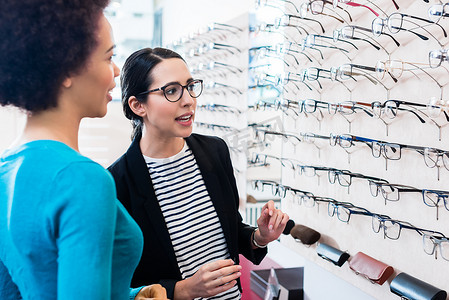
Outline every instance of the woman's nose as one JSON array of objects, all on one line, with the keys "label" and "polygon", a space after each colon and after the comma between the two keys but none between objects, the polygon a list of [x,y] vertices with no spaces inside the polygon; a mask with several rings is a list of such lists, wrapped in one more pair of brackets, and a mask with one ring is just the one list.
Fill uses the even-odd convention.
[{"label": "woman's nose", "polygon": [[113,65],[114,77],[118,77],[120,74],[120,70],[118,66],[113,62]]},{"label": "woman's nose", "polygon": [[182,96],[180,100],[181,103],[182,101],[182,105],[187,106],[187,105],[190,106],[194,104],[196,100],[196,98],[192,97],[189,93],[187,89],[187,87],[184,87],[185,91],[184,89]]}]

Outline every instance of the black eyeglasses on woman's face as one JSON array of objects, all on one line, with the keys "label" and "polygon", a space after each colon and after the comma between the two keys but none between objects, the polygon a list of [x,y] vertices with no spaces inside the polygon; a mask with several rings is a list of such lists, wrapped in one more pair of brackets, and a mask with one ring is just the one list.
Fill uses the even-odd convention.
[{"label": "black eyeglasses on woman's face", "polygon": [[137,96],[143,95],[158,91],[162,91],[166,99],[170,102],[177,102],[182,98],[184,89],[185,88],[191,97],[196,98],[200,96],[202,92],[203,88],[203,80],[199,79],[196,79],[189,82],[185,85],[181,85],[180,83],[170,83],[162,87],[137,94]]}]

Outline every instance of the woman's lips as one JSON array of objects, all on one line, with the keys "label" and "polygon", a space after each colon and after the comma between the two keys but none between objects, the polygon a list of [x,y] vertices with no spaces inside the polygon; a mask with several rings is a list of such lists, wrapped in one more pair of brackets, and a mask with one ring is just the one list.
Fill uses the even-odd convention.
[{"label": "woman's lips", "polygon": [[189,113],[190,114],[185,114],[181,116],[176,118],[175,120],[180,124],[186,126],[190,126],[192,124],[193,120],[193,114]]}]

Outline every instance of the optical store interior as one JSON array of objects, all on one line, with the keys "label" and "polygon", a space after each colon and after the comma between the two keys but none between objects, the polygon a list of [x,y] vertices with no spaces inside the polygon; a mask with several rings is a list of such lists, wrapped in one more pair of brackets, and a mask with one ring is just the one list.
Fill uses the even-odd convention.
[{"label": "optical store interior", "polygon": [[[293,220],[279,240],[269,244],[267,256],[260,265],[254,265],[241,256],[243,299],[268,299],[267,292],[272,286],[280,289],[279,299],[327,300],[332,299],[447,299],[449,257],[449,2],[434,0],[189,0],[113,0],[105,13],[112,27],[116,46],[114,61],[121,68],[129,54],[143,47],[167,47],[179,53],[186,61],[193,78],[203,80],[203,92],[198,98],[193,132],[222,138],[229,148],[240,200],[239,210],[245,223],[255,226],[263,206],[270,200]],[[131,124],[122,113],[120,80],[116,78],[116,87],[105,118],[83,119],[79,138],[80,152],[106,168],[127,150],[131,142]],[[5,150],[20,133],[25,123],[25,114],[15,109],[3,106],[0,110],[0,151]]]}]

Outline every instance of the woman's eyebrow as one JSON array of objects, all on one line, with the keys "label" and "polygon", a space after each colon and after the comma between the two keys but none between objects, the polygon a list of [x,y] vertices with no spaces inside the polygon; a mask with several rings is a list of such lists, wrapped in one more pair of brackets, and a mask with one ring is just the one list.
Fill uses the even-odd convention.
[{"label": "woman's eyebrow", "polygon": [[[181,84],[181,82],[179,81],[172,81],[167,83],[164,85],[177,84]],[[192,78],[188,78],[186,82],[187,84],[195,80]]]},{"label": "woman's eyebrow", "polygon": [[107,53],[111,51],[116,48],[116,45],[115,44],[109,48],[105,53]]}]

